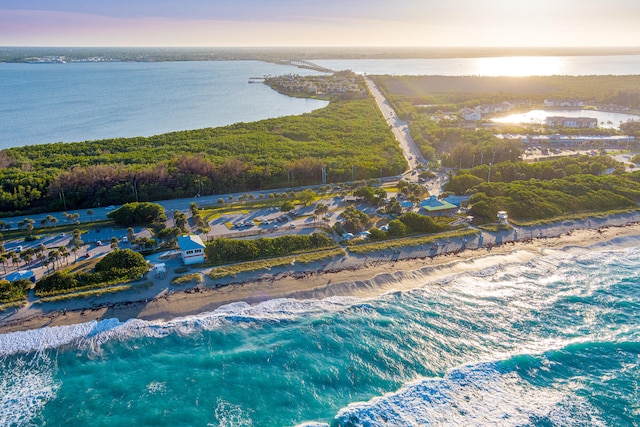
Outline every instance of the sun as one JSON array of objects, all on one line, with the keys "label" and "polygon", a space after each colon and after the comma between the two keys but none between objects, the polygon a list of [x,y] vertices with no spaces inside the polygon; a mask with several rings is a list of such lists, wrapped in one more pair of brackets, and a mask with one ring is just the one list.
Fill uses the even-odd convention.
[{"label": "sun", "polygon": [[539,76],[558,75],[560,72],[560,59],[556,57],[542,56],[516,56],[512,57],[502,57],[478,58],[475,75],[486,76],[508,76],[512,77]]}]

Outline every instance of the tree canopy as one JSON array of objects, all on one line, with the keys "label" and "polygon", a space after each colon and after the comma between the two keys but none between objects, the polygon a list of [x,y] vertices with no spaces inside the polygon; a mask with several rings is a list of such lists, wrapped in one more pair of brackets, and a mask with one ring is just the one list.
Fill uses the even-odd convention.
[{"label": "tree canopy", "polygon": [[40,209],[49,211],[105,206],[126,202],[159,200],[180,197],[192,197],[197,194],[205,195],[322,183],[322,168],[326,166],[326,177],[329,183],[358,179],[395,175],[406,169],[406,162],[399,147],[372,98],[363,99],[331,102],[328,107],[306,114],[213,128],[176,132],[149,137],[125,138],[69,143],[46,144],[10,148],[0,151],[0,211],[7,213]]}]

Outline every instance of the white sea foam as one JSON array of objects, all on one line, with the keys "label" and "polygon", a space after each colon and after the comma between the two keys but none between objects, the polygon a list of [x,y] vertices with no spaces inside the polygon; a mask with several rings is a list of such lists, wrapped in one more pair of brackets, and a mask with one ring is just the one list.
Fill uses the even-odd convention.
[{"label": "white sea foam", "polygon": [[235,303],[220,307],[214,311],[165,321],[146,321],[135,318],[121,323],[117,318],[72,325],[49,327],[0,335],[0,356],[46,350],[72,344],[78,345],[83,348],[92,348],[97,351],[100,346],[111,339],[125,339],[133,337],[153,337],[160,338],[172,333],[187,334],[200,330],[211,330],[219,327],[224,323],[232,322],[239,325],[250,325],[256,322],[292,320],[298,317],[315,313],[343,310],[363,300],[349,297],[333,297],[319,300],[274,299],[253,306],[243,302]]},{"label": "white sea foam", "polygon": [[213,424],[209,423],[208,426],[215,427],[213,426],[226,427],[249,427],[253,425],[253,423],[250,417],[250,411],[246,411],[241,408],[241,406],[232,404],[222,399],[218,399],[216,408],[215,408],[214,413],[217,423]]},{"label": "white sea foam", "polygon": [[60,386],[54,379],[55,365],[45,353],[39,352],[3,362],[3,369],[0,375],[0,426],[32,425],[33,420],[48,401],[54,398]]},{"label": "white sea foam", "polygon": [[[162,337],[172,333],[188,334],[198,330],[211,330],[229,322],[249,326],[255,322],[274,321],[284,321],[318,313],[339,311],[360,303],[366,302],[369,298],[345,297],[330,297],[322,299],[275,299],[253,305],[243,302],[228,304],[213,311],[166,321],[144,321],[136,318],[123,323],[114,318],[74,325],[51,327],[0,335],[0,356],[50,349],[73,343],[98,347],[109,339],[126,339],[130,337]],[[527,270],[533,269],[547,271],[551,274],[535,275],[547,277],[547,281],[561,280],[561,276],[555,277],[552,272],[558,267],[558,262],[567,256],[567,252],[555,251],[550,255],[541,257],[526,251],[516,251],[507,255],[497,255],[440,266],[428,266],[416,271],[400,271],[379,275],[368,281],[337,284],[346,288],[376,287],[378,294],[388,292],[409,291],[423,287],[432,288],[434,284],[460,289],[459,298],[479,293],[496,298],[507,296],[512,290],[498,289],[492,292],[490,282],[500,275],[517,273],[521,280],[526,280]],[[604,251],[583,250],[578,252],[586,261],[601,265]],[[639,250],[627,245],[632,240],[622,239],[625,255],[640,256]],[[611,252],[607,246],[608,257],[620,258],[620,251]]]},{"label": "white sea foam", "polygon": [[59,347],[63,345],[71,343],[80,339],[95,336],[121,324],[117,319],[109,319],[98,322],[96,321],[73,325],[39,328],[41,329],[9,333],[0,335],[0,356],[5,356],[10,354],[30,352],[44,350]]},{"label": "white sea foam", "polygon": [[336,417],[338,425],[361,426],[442,426],[446,425],[483,426],[489,425],[504,426],[523,426],[535,424],[535,420],[548,420],[548,424],[557,426],[580,425],[606,426],[600,415],[585,399],[570,392],[538,388],[526,383],[514,372],[501,372],[496,363],[483,363],[454,369],[441,379],[424,379],[405,385],[397,392],[375,398],[365,403],[354,403],[341,410]]}]

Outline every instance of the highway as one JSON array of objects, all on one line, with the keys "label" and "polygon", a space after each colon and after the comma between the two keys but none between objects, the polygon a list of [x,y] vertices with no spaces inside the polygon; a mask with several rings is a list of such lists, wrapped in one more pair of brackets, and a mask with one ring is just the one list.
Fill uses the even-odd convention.
[{"label": "highway", "polygon": [[416,169],[421,164],[426,162],[417,146],[411,137],[407,123],[399,119],[388,100],[384,96],[380,90],[371,78],[365,76],[365,80],[378,106],[390,127],[402,149],[405,157],[409,165],[410,170]]},{"label": "highway", "polygon": [[[409,165],[409,169],[402,178],[408,181],[417,181],[417,173],[413,172],[419,165],[426,162],[415,143],[411,137],[407,123],[400,120],[388,101],[372,80],[365,76],[365,80],[378,106],[394,134],[400,146]],[[230,195],[235,202],[244,192],[231,194],[210,195],[194,198],[185,198],[157,201],[153,202],[159,204],[165,209],[166,215],[170,219],[174,210],[181,210],[188,213],[190,203],[195,202],[200,206],[207,206],[216,205],[220,197],[227,202]],[[50,216],[56,218],[58,225],[71,224],[75,222],[65,219],[62,212],[52,212],[54,213],[33,214],[4,218],[0,218],[0,221],[8,225],[13,229],[17,228],[19,222],[27,218],[34,219],[36,228],[41,227],[41,221]],[[77,213],[79,216],[78,220],[82,223],[107,219],[107,214],[111,211],[110,207],[94,207],[92,216],[88,215],[89,208],[78,210],[69,210],[65,212],[72,215]],[[294,188],[265,190],[249,192],[257,199],[262,195],[267,198],[269,193],[288,191],[299,191],[309,187],[317,191],[317,186],[307,186]],[[430,192],[437,194],[434,187]]]}]

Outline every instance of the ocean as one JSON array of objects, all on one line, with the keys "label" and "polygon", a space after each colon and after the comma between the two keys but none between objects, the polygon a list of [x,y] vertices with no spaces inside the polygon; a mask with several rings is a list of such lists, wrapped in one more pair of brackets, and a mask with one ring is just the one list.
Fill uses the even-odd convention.
[{"label": "ocean", "polygon": [[382,294],[372,298],[334,297],[322,300],[273,300],[254,306],[238,302],[212,312],[165,322],[111,320],[0,335],[0,425],[5,426],[352,426],[640,426],[640,238],[622,238],[587,248],[546,249],[533,256],[521,251],[475,262],[473,270],[462,260],[448,276],[433,280],[428,269],[394,276],[399,288],[406,289],[406,279],[416,283],[412,289]]}]

